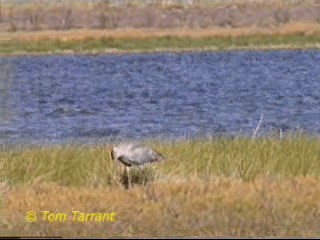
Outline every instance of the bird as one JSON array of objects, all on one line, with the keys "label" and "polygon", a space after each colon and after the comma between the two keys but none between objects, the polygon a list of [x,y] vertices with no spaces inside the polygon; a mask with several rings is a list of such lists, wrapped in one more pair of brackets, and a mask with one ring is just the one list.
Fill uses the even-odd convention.
[{"label": "bird", "polygon": [[128,189],[130,186],[130,167],[135,166],[139,166],[147,164],[161,161],[165,159],[163,155],[155,150],[149,147],[143,146],[138,144],[128,143],[122,143],[120,144],[115,146],[111,146],[110,157],[113,161],[118,161],[122,163],[126,168],[125,167],[127,178],[128,176]]}]

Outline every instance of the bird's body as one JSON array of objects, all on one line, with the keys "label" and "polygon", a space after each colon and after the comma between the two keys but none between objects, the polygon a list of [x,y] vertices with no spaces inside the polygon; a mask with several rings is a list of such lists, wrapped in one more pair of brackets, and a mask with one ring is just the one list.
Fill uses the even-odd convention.
[{"label": "bird's body", "polygon": [[124,165],[129,167],[134,165],[137,166],[142,165],[148,163],[156,162],[164,159],[162,155],[154,150],[148,147],[145,147],[130,143],[128,144],[120,144],[116,146],[113,147],[111,151],[111,157],[113,160],[117,160],[124,164]]},{"label": "bird's body", "polygon": [[146,164],[160,161],[165,159],[162,155],[151,148],[142,146],[135,144],[129,143],[127,144],[123,143],[118,145],[111,148],[110,156],[112,160],[120,162],[126,166],[126,170],[128,178],[128,188],[130,184],[130,181],[129,170],[131,166],[140,166]]}]

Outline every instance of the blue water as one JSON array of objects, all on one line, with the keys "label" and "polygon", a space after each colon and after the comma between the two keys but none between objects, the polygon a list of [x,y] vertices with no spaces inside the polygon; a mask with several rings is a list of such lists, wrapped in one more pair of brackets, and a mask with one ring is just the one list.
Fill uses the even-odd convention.
[{"label": "blue water", "polygon": [[82,142],[87,143],[119,140],[124,139],[175,138],[213,135],[251,135],[256,127],[262,113],[263,117],[259,131],[260,135],[281,128],[283,132],[292,132],[301,131],[314,134],[320,134],[320,51],[310,50],[308,51],[247,51],[204,53],[176,53],[89,56],[43,56],[0,58],[2,75],[0,79],[0,141],[14,143],[48,143]]}]

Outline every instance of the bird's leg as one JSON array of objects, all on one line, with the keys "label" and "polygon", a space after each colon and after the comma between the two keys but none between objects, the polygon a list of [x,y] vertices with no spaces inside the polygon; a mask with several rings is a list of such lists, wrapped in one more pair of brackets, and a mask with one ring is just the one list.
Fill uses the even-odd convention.
[{"label": "bird's leg", "polygon": [[116,180],[117,181],[121,181],[121,171],[123,171],[123,170],[118,162],[119,161],[113,161],[113,173]]},{"label": "bird's leg", "polygon": [[115,172],[117,177],[117,181],[122,182],[122,177],[125,172],[125,170],[122,165],[121,163],[120,165],[118,161],[115,161]]},{"label": "bird's leg", "polygon": [[130,167],[126,166],[126,170],[128,179],[128,187],[129,189],[131,184],[130,173]]},{"label": "bird's leg", "polygon": [[117,177],[116,177],[119,171],[119,166],[118,161],[115,160],[113,150],[113,146],[109,152],[109,157],[112,162],[112,170],[113,178],[117,181],[118,181]]}]

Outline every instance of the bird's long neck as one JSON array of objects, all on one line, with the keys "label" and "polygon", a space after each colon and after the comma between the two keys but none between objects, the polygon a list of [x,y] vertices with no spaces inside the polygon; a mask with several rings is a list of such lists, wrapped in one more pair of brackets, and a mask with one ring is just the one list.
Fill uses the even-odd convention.
[{"label": "bird's long neck", "polygon": [[113,147],[112,147],[110,152],[110,156],[111,160],[114,160],[114,154]]}]

